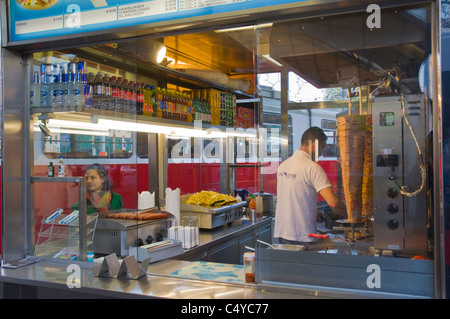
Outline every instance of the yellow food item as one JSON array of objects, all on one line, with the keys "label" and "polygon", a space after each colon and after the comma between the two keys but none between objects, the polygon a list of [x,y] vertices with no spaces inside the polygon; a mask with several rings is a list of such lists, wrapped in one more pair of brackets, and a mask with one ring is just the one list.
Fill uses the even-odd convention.
[{"label": "yellow food item", "polygon": [[58,0],[16,0],[17,3],[27,9],[31,9],[38,10],[46,9],[54,5]]},{"label": "yellow food item", "polygon": [[235,198],[229,195],[221,194],[216,192],[210,191],[202,191],[192,195],[186,200],[186,204],[197,205],[203,205],[210,206],[215,203],[220,202],[221,204],[229,202],[234,202]]}]

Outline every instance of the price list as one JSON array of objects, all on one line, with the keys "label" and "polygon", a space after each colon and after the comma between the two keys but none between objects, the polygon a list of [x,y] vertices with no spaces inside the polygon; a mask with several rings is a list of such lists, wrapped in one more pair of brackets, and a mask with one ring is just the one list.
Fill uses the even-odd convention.
[{"label": "price list", "polygon": [[63,15],[58,16],[46,17],[41,18],[19,21],[15,21],[15,28],[16,34],[26,34],[34,32],[38,32],[47,31],[63,28]]},{"label": "price list", "polygon": [[11,41],[16,41],[63,35],[116,28],[160,21],[166,21],[212,15],[216,13],[238,12],[244,10],[267,6],[273,6],[295,2],[302,2],[308,0],[277,0],[275,4],[273,0],[147,0],[56,0],[53,6],[39,10],[30,10],[15,0],[9,0]]},{"label": "price list", "polygon": [[180,11],[196,9],[200,8],[217,6],[241,2],[245,2],[247,0],[179,0],[179,5]]},{"label": "price list", "polygon": [[151,1],[142,1],[131,4],[119,6],[118,11],[118,20],[130,19],[161,14],[177,11],[177,0],[155,0]]}]

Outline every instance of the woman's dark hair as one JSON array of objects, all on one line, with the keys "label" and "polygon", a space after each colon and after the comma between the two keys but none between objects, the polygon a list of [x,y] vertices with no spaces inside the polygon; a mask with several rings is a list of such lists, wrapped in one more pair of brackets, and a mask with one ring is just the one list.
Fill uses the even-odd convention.
[{"label": "woman's dark hair", "polygon": [[317,139],[317,140],[322,141],[322,142],[327,140],[327,137],[323,130],[321,128],[314,126],[315,127],[311,127],[304,132],[302,136],[301,143],[303,145],[304,145],[308,142],[306,141],[313,141]]},{"label": "woman's dark hair", "polygon": [[94,164],[88,166],[85,170],[85,172],[91,169],[96,170],[99,176],[104,179],[104,184],[103,182],[102,189],[103,191],[110,190],[111,190],[112,186],[105,167],[102,165],[98,163],[94,163]]}]

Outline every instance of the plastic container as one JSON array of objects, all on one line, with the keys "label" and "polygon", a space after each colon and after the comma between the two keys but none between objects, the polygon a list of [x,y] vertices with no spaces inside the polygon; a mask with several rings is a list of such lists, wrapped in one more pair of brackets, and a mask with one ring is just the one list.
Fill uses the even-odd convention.
[{"label": "plastic container", "polygon": [[256,198],[255,203],[256,201],[256,217],[259,218],[263,217],[263,199],[262,197],[258,195]]},{"label": "plastic container", "polygon": [[94,253],[92,252],[87,252],[87,262],[94,262]]},{"label": "plastic container", "polygon": [[255,253],[253,252],[246,252],[243,257],[244,263],[244,268],[245,282],[248,283],[255,283]]}]

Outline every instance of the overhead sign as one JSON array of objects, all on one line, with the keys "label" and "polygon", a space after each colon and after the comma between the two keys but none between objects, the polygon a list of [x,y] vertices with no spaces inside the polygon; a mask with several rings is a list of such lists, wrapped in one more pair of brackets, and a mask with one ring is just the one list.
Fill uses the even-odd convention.
[{"label": "overhead sign", "polygon": [[8,0],[10,20],[10,42],[73,34],[156,22],[231,12],[237,12],[245,10],[272,6],[307,1],[281,0],[275,1],[271,0],[154,0],[150,1],[140,0]]}]

